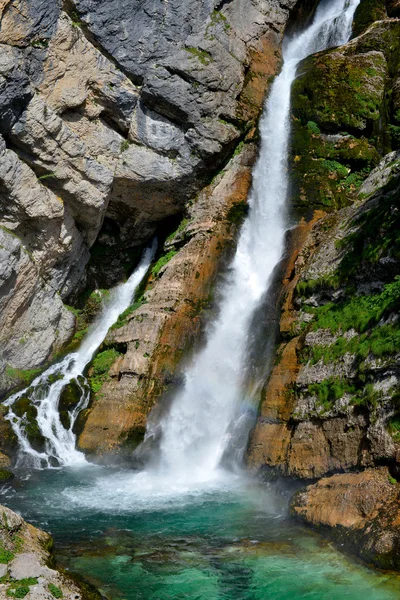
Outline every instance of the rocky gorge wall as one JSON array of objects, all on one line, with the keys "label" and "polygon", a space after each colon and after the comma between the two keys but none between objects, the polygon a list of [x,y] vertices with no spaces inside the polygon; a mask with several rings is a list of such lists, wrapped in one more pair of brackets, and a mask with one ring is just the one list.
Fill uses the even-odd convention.
[{"label": "rocky gorge wall", "polygon": [[[126,443],[130,447],[143,434],[147,413],[173,376],[174,368],[199,331],[199,315],[210,302],[211,285],[218,269],[218,257],[226,256],[243,212],[256,152],[256,125],[268,84],[280,65],[280,43],[292,9],[296,7],[298,17],[311,9],[315,2],[278,1],[182,2],[54,2],[49,10],[46,2],[12,0],[1,4],[1,143],[0,182],[2,283],[0,301],[0,393],[4,394],[19,385],[26,385],[43,365],[63,351],[75,333],[73,343],[78,342],[99,307],[102,294],[92,290],[109,287],[124,279],[134,266],[142,247],[158,232],[163,243],[147,291],[138,306],[112,331],[106,341],[100,376],[94,364],[91,409],[81,417],[79,446],[89,453],[112,453]],[[12,451],[12,439],[2,442],[2,450]]]},{"label": "rocky gorge wall", "polygon": [[292,514],[382,568],[399,568],[398,487],[400,460],[399,414],[400,366],[399,298],[400,284],[398,199],[400,189],[399,88],[400,26],[398,5],[363,1],[355,14],[354,31],[359,35],[344,46],[310,57],[303,62],[292,91],[292,201],[296,211],[305,217],[292,233],[281,295],[280,343],[272,372],[263,392],[259,418],[251,436],[247,459],[249,468],[267,479],[283,475],[306,480],[322,479],[296,496],[292,505]]}]

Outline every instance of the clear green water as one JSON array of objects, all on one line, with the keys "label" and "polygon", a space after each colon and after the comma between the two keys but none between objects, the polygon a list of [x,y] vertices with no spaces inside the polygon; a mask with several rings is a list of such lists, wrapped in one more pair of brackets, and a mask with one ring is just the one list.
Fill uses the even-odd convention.
[{"label": "clear green water", "polygon": [[4,492],[0,501],[21,512],[25,517],[53,534],[58,561],[98,586],[106,597],[117,600],[322,600],[392,600],[400,597],[400,580],[395,574],[381,574],[345,557],[330,544],[311,532],[292,523],[287,516],[287,496],[250,481],[238,480],[217,482],[202,489],[190,489],[183,493],[181,489],[156,489],[144,478],[127,472],[93,468],[73,471],[49,471],[39,472]]}]

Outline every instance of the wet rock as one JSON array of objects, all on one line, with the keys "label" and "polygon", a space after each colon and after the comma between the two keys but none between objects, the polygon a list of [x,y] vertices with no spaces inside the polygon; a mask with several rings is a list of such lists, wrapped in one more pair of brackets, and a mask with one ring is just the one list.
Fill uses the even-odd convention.
[{"label": "wet rock", "polygon": [[251,179],[251,167],[256,148],[251,144],[246,144],[241,154],[235,157],[230,165],[197,199],[190,208],[187,217],[168,242],[165,252],[169,259],[161,269],[150,277],[150,284],[141,302],[133,306],[133,310],[109,332],[104,345],[113,348],[123,347],[123,355],[116,358],[99,392],[94,395],[92,405],[82,418],[78,446],[97,461],[120,460],[122,456],[130,456],[137,444],[142,440],[150,413],[155,404],[159,401],[161,410],[168,397],[168,390],[179,382],[178,366],[182,357],[190,350],[202,331],[202,318],[211,304],[211,293],[220,262],[226,253],[237,229],[237,225],[230,222],[227,217],[232,206],[245,202]]},{"label": "wet rock", "polygon": [[360,473],[341,474],[320,480],[317,484],[310,486],[294,495],[291,505],[291,514],[334,540],[347,550],[357,554],[370,563],[384,569],[400,569],[400,533],[399,518],[400,512],[399,485],[390,475],[385,467],[376,469],[369,469]]},{"label": "wet rock", "polygon": [[[66,575],[48,567],[47,564],[52,558],[49,551],[52,541],[49,535],[27,523],[17,514],[4,506],[0,506],[0,543],[7,552],[6,556],[8,559],[7,564],[0,565],[0,577],[7,575],[7,581],[0,581],[0,598],[5,599],[11,597],[13,589],[20,585],[21,580],[32,579],[22,584],[29,587],[29,598],[36,600],[50,600],[53,596],[49,590],[49,584],[60,590],[60,597],[78,599],[87,597],[82,589]],[[93,598],[99,597],[96,592],[92,589]]]}]

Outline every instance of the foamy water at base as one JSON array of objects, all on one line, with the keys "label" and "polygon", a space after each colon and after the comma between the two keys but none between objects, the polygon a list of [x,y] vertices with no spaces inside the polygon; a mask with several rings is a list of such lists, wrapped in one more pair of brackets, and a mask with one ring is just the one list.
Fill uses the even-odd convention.
[{"label": "foamy water at base", "polygon": [[400,579],[397,575],[375,572],[341,554],[328,542],[290,521],[287,516],[287,505],[292,489],[282,493],[247,479],[221,472],[212,482],[192,484],[183,489],[177,481],[175,488],[168,479],[156,486],[152,475],[97,467],[35,472],[19,483],[17,492],[11,488],[0,496],[0,502],[22,511],[25,517],[53,534],[56,544],[56,557],[63,566],[82,575],[101,589],[102,593],[111,600],[393,600],[400,598]]}]

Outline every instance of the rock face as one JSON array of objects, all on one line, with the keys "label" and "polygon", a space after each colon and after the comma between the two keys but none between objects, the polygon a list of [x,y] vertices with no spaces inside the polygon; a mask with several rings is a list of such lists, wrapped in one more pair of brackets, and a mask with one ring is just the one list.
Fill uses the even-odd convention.
[{"label": "rock face", "polygon": [[[1,576],[0,591],[0,598],[5,600],[11,596],[17,597],[25,597],[29,600],[51,600],[55,597],[71,598],[84,600],[89,597],[84,589],[80,587],[67,576],[47,566],[51,558],[49,550],[52,543],[51,537],[46,533],[25,522],[20,516],[4,506],[0,506],[0,541],[1,557],[0,572]],[[92,589],[90,598],[101,597]]]},{"label": "rock face", "polygon": [[361,473],[345,473],[322,479],[317,483],[296,494],[292,501],[291,511],[294,516],[304,522],[311,525],[319,531],[360,555],[363,559],[383,569],[400,569],[400,486],[390,475],[385,467],[369,469]]},{"label": "rock face", "polygon": [[[188,210],[188,215],[164,244],[164,254],[153,269],[144,294],[109,332],[99,357],[114,349],[115,353],[113,364],[101,382],[101,389],[96,392],[91,408],[81,415],[79,447],[87,453],[109,461],[112,454],[130,453],[143,437],[148,416],[158,398],[179,380],[178,363],[188,353],[200,336],[204,317],[208,315],[212,304],[213,283],[221,261],[233,244],[240,213],[244,213],[251,175],[251,169],[256,149],[253,143],[248,143],[209,187],[200,194],[197,200]],[[93,388],[96,384],[95,363],[89,379]]]},{"label": "rock face", "polygon": [[366,467],[384,461],[396,464],[398,443],[397,432],[397,400],[399,388],[398,335],[398,288],[399,256],[395,238],[397,211],[395,207],[399,186],[399,153],[393,153],[387,156],[361,187],[357,203],[333,216],[318,219],[308,225],[308,234],[294,254],[284,292],[281,333],[284,340],[279,352],[280,362],[274,369],[264,392],[260,418],[253,433],[248,455],[249,464],[254,468],[276,468],[283,473],[302,478],[320,477],[328,473],[356,467]]},{"label": "rock face", "polygon": [[[48,7],[45,2],[14,0],[0,4],[1,28],[0,93],[1,133],[0,202],[2,237],[1,324],[0,395],[29,378],[29,372],[57,354],[74,332],[74,318],[63,306],[63,301],[74,298],[85,286],[87,272],[94,274],[87,285],[98,285],[91,265],[104,249],[114,266],[109,277],[99,277],[108,286],[123,278],[137,259],[138,250],[159,228],[163,229],[165,219],[182,213],[186,203],[198,193],[225,164],[256,122],[269,81],[279,66],[282,34],[296,0],[245,3],[237,0],[221,7],[216,0],[204,2],[94,2],[57,0]],[[93,258],[87,270],[91,247]]]},{"label": "rock face", "polygon": [[278,469],[281,473],[302,478],[312,478],[352,468],[368,467],[383,461],[396,463],[399,378],[398,361],[399,342],[397,289],[400,270],[398,239],[395,231],[398,226],[399,154],[397,150],[386,155],[365,180],[367,174],[386,149],[397,148],[397,101],[388,102],[397,86],[399,22],[391,19],[372,24],[362,35],[340,48],[321,53],[304,61],[293,89],[293,192],[299,206],[333,212],[328,215],[317,210],[312,220],[299,226],[294,234],[282,293],[281,344],[275,367],[263,393],[260,417],[253,433],[248,454],[249,465],[255,469]]}]

